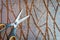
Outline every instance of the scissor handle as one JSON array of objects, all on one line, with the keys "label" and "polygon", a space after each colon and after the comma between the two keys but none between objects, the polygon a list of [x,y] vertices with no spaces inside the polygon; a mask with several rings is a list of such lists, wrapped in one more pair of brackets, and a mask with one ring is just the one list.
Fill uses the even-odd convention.
[{"label": "scissor handle", "polygon": [[4,31],[5,30],[10,27],[11,27],[11,24],[0,24],[0,32]]},{"label": "scissor handle", "polygon": [[6,29],[12,26],[11,25],[11,24],[6,24]]},{"label": "scissor handle", "polygon": [[0,24],[0,32],[4,31],[6,27],[6,25],[4,24]]},{"label": "scissor handle", "polygon": [[16,37],[14,36],[12,36],[8,39],[11,40],[16,40]]},{"label": "scissor handle", "polygon": [[12,40],[13,38],[17,40],[18,39],[16,35],[16,28],[13,28],[8,36],[8,40]]}]

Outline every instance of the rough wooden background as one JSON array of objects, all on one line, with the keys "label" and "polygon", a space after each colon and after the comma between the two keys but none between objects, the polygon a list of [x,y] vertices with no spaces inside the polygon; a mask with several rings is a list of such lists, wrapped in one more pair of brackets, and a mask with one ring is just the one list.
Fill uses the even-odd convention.
[{"label": "rough wooden background", "polygon": [[[59,0],[0,0],[0,23],[8,24],[9,23],[13,23],[19,13],[19,10],[20,12],[22,8],[24,10],[21,16],[21,18],[26,17],[24,16],[30,15],[30,18],[29,18],[20,24],[18,25],[18,29],[16,33],[18,35],[19,39],[20,40],[59,40],[60,38],[60,5]],[[12,28],[8,28],[7,30],[1,33],[0,34],[0,40],[3,39],[1,40],[6,40],[7,39],[7,35],[9,35],[9,33],[11,29]]]}]

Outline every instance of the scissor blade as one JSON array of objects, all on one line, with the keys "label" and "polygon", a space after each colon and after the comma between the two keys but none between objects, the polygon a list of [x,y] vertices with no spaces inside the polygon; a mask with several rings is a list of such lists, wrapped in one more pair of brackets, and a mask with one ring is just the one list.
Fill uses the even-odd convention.
[{"label": "scissor blade", "polygon": [[17,25],[24,21],[25,20],[29,17],[29,15],[17,21]]},{"label": "scissor blade", "polygon": [[18,21],[20,17],[23,10],[23,8],[17,17],[18,18],[14,21]]}]

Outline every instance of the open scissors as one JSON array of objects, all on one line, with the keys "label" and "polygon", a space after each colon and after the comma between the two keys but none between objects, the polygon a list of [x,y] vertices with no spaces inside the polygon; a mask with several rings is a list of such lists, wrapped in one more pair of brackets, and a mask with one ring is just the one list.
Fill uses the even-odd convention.
[{"label": "open scissors", "polygon": [[11,36],[16,36],[16,34],[17,26],[22,22],[28,18],[29,18],[29,15],[21,19],[20,18],[21,14],[23,10],[23,8],[17,17],[14,23],[9,24],[5,24],[7,25],[1,30],[0,31],[1,32],[5,29],[10,28],[8,27],[14,26],[14,27],[11,31],[9,35],[9,39]]}]

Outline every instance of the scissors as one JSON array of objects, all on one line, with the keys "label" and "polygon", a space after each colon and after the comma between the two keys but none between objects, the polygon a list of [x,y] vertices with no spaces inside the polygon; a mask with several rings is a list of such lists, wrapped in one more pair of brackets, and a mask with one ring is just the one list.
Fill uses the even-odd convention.
[{"label": "scissors", "polygon": [[[17,29],[17,26],[22,22],[28,18],[29,18],[29,15],[21,19],[20,18],[22,11],[23,13],[23,8],[17,17],[15,21],[16,22],[14,22],[10,24],[6,24],[4,28],[0,30],[0,32],[1,32],[10,27],[14,26],[14,27],[11,31],[8,37],[10,38],[7,40],[10,40],[14,38],[15,38]],[[16,40],[17,40],[17,39],[16,38]]]}]

